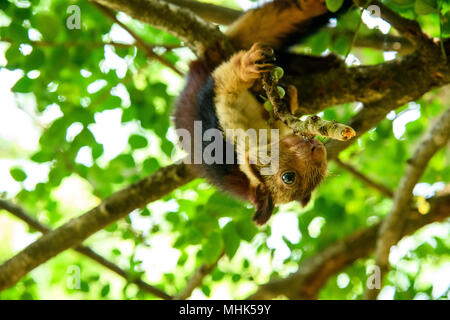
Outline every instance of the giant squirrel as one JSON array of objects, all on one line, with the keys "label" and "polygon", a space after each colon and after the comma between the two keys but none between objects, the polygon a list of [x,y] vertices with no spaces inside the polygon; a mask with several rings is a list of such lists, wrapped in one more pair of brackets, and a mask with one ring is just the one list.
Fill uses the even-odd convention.
[{"label": "giant squirrel", "polygon": [[[197,174],[223,190],[252,203],[256,209],[253,219],[259,225],[265,224],[269,219],[276,205],[298,200],[304,207],[309,201],[313,190],[327,174],[326,150],[322,143],[314,138],[305,138],[293,134],[292,130],[279,121],[270,121],[270,115],[256,94],[256,88],[261,87],[261,76],[274,68],[275,57],[283,56],[289,46],[320,28],[336,15],[328,11],[324,0],[275,0],[260,7],[246,12],[227,29],[226,34],[236,49],[240,50],[229,59],[213,69],[201,58],[191,63],[186,85],[178,99],[175,112],[176,129],[186,130],[190,135],[190,141],[182,141],[183,148],[189,153],[191,162],[190,167]],[[249,129],[279,129],[280,137],[277,141],[268,141],[265,148],[269,155],[277,146],[278,154],[278,170],[273,174],[261,174],[263,168],[268,166],[258,161],[252,163],[249,159],[260,150],[251,149],[248,144],[237,144],[238,139],[246,137],[245,132]],[[200,120],[202,136],[209,129],[219,129],[221,134],[214,139],[221,139],[222,148],[214,151],[221,161],[196,163],[192,163],[195,145],[200,145],[203,152],[210,142],[196,138],[194,123]],[[288,92],[290,103],[296,103],[296,89],[290,86]],[[351,6],[351,1],[346,0],[339,13]],[[233,135],[227,134],[227,129],[243,129]]]}]

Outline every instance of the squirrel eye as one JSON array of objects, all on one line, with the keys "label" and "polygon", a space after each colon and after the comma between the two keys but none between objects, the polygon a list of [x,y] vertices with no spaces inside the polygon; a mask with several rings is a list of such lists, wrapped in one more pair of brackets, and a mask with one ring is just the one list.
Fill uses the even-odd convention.
[{"label": "squirrel eye", "polygon": [[284,172],[281,177],[284,183],[289,185],[294,183],[295,181],[296,176],[295,172],[291,171],[287,171],[289,172]]}]

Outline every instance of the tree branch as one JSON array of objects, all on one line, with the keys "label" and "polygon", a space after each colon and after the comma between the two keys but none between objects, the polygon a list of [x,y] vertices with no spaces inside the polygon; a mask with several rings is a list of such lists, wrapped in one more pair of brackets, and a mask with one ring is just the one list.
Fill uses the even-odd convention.
[{"label": "tree branch", "polygon": [[134,210],[143,207],[148,203],[156,200],[194,179],[194,175],[190,172],[184,164],[175,164],[160,169],[152,175],[130,186],[115,193],[106,199],[98,206],[83,215],[68,222],[56,229],[45,234],[39,239],[24,249],[15,256],[0,266],[0,292],[12,286],[26,274],[38,266],[66,249],[75,247],[91,235],[115,221],[124,217]]},{"label": "tree branch", "polygon": [[217,259],[213,263],[209,264],[204,264],[199,267],[195,272],[188,282],[185,287],[174,299],[177,300],[184,300],[190,297],[195,289],[201,285],[205,277],[212,272],[217,265],[219,261],[223,256],[225,252],[222,252]]},{"label": "tree branch", "polygon": [[262,84],[272,109],[272,118],[275,120],[280,120],[288,127],[292,129],[294,133],[298,135],[309,136],[319,135],[325,137],[338,140],[346,141],[356,135],[351,127],[332,121],[323,120],[316,115],[307,117],[304,121],[292,115],[298,107],[297,100],[297,91],[295,87],[291,86],[288,87],[289,99],[289,108],[288,103],[283,97],[285,93],[282,87],[277,86],[278,80],[281,75],[274,71],[282,71],[275,68],[273,72],[269,72],[263,75]]},{"label": "tree branch", "polygon": [[[129,282],[135,284],[143,291],[151,294],[165,300],[169,300],[173,298],[161,290],[145,282],[141,279],[132,279],[128,273],[128,272],[122,269],[115,264],[98,254],[90,248],[85,246],[79,246],[73,249],[82,254],[95,261],[106,268],[117,274]],[[52,231],[49,227],[36,220],[21,207],[9,201],[0,199],[0,209],[7,211],[30,226],[32,228],[44,234]]]},{"label": "tree branch", "polygon": [[242,15],[243,11],[236,10],[229,8],[208,3],[192,0],[165,0],[165,1],[176,5],[190,10],[201,18],[211,22],[213,22],[224,25],[228,25],[232,23]]},{"label": "tree branch", "polygon": [[370,178],[363,174],[355,168],[352,166],[348,164],[343,162],[338,158],[335,159],[335,161],[339,166],[353,175],[357,178],[359,179],[369,186],[379,191],[379,192],[387,197],[391,198],[393,197],[393,193],[390,189],[383,185],[379,183],[374,181]]},{"label": "tree branch", "polygon": [[[355,261],[370,254],[375,248],[378,231],[381,223],[357,232],[337,242],[330,245],[323,250],[305,260],[299,264],[298,271],[283,279],[276,279],[260,286],[255,293],[251,295],[248,299],[272,299],[282,295],[286,296],[291,299],[316,299],[319,291],[326,283],[330,277],[349,266]],[[450,194],[435,197],[429,200],[431,207],[429,214],[421,215],[418,211],[410,209],[407,215],[408,219],[402,232],[402,236],[410,234],[414,232],[418,229],[430,223],[442,221],[450,216]]]},{"label": "tree branch", "polygon": [[414,50],[414,48],[410,42],[404,38],[390,35],[385,35],[381,33],[377,32],[369,35],[363,36],[358,36],[355,42],[355,47],[363,47],[375,49],[383,51],[395,51],[403,55],[411,54]]},{"label": "tree branch", "polygon": [[428,50],[432,48],[434,44],[430,38],[423,32],[418,22],[413,20],[408,19],[403,17],[399,14],[380,2],[381,1],[373,0],[369,1],[365,0],[353,0],[360,6],[366,7],[368,2],[371,6],[375,6],[379,8],[380,17],[388,22],[403,36],[410,41],[419,49],[424,49]]},{"label": "tree branch", "polygon": [[[31,46],[50,47],[72,47],[77,46],[84,45],[88,47],[103,47],[108,45],[121,48],[131,48],[136,47],[136,44],[123,43],[119,42],[111,41],[93,41],[89,42],[89,41],[84,42],[74,41],[57,42],[47,41],[31,41],[26,44],[30,44]],[[167,50],[172,50],[183,46],[177,45],[165,44],[157,45],[153,45],[148,44],[149,47],[153,49],[156,48],[163,48]],[[14,39],[7,38],[5,39],[0,39],[0,42],[15,43]]]},{"label": "tree branch", "polygon": [[[281,81],[293,85],[297,88],[299,95],[299,108],[295,115],[314,114],[332,106],[356,101],[360,101],[366,105],[383,101],[384,104],[401,105],[419,98],[433,88],[450,83],[450,65],[438,60],[433,60],[432,56],[420,54],[416,50],[413,54],[380,64],[367,66],[347,67],[335,59],[335,67],[330,67],[330,58],[315,58],[315,70],[308,69],[309,57],[290,55],[288,64],[281,67],[288,73]],[[450,41],[445,42],[450,45]]]},{"label": "tree branch", "polygon": [[[362,102],[366,105],[383,100],[388,104],[402,105],[419,97],[433,88],[450,83],[450,65],[440,58],[440,48],[436,45],[438,51],[416,51],[416,53],[396,60],[373,66],[363,66],[348,68],[342,63],[335,62],[336,66],[330,68],[328,58],[317,58],[316,60],[323,63],[322,69],[319,62],[315,64],[315,70],[310,69],[304,57],[293,55],[289,56],[289,63],[282,67],[291,74],[285,76],[285,82],[295,85],[299,92],[299,107],[297,115],[306,114],[315,114],[326,108],[335,105],[356,101]],[[178,37],[191,47],[200,57],[204,51],[207,59],[213,67],[233,52],[228,40],[223,34],[214,27],[196,16],[190,11],[162,1],[150,0],[94,0],[104,6],[125,12],[134,18],[148,23],[171,33]],[[391,14],[388,7],[385,14],[387,18],[393,17],[394,21],[405,19]],[[446,41],[445,46],[450,55],[450,41]],[[392,22],[395,27],[397,22]],[[385,12],[383,6],[381,11]]]},{"label": "tree branch", "polygon": [[[380,269],[382,280],[389,268],[389,258],[390,248],[400,239],[404,222],[407,218],[405,211],[410,206],[410,202],[412,198],[412,192],[414,187],[417,183],[425,170],[430,160],[435,153],[447,143],[450,138],[450,107],[441,115],[424,136],[417,146],[412,157],[408,161],[405,173],[400,182],[394,196],[394,202],[390,212],[380,228],[375,256],[376,260],[376,264]],[[376,299],[380,289],[367,289],[366,294],[366,299]]]},{"label": "tree branch", "polygon": [[217,27],[209,23],[192,13],[191,11],[163,1],[153,0],[91,0],[111,9],[121,11],[136,19],[154,26],[171,34],[177,37],[182,41],[198,56],[206,56],[205,58],[215,64],[231,54],[233,50],[228,40],[220,31]]},{"label": "tree branch", "polygon": [[169,68],[179,75],[183,77],[183,73],[165,58],[157,54],[153,51],[154,47],[150,45],[146,42],[138,35],[132,30],[118,19],[113,11],[97,3],[93,3],[95,7],[105,14],[107,17],[117,24],[131,35],[135,39],[137,46],[141,48],[145,53],[149,59],[153,59],[158,61],[162,64]]}]

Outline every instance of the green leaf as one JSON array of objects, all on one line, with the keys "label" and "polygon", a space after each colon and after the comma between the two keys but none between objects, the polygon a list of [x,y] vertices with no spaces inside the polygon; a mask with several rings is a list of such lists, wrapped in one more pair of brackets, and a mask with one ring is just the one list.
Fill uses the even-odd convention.
[{"label": "green leaf", "polygon": [[186,252],[183,252],[180,256],[177,262],[177,266],[184,266],[187,261],[189,256],[188,255]]},{"label": "green leaf", "polygon": [[26,20],[24,19],[29,19],[31,15],[31,8],[15,8],[13,17],[16,18],[17,21]]},{"label": "green leaf", "polygon": [[11,91],[19,93],[26,93],[32,91],[33,80],[29,79],[25,74],[12,88]]},{"label": "green leaf", "polygon": [[12,70],[15,69],[22,67],[22,64],[25,58],[20,51],[20,49],[19,44],[15,43],[14,43],[6,50],[5,55],[5,57],[7,61],[7,67]]},{"label": "green leaf", "polygon": [[110,284],[106,284],[106,286],[105,284],[101,290],[101,293],[100,293],[103,298],[107,296],[109,294],[110,290]]},{"label": "green leaf", "polygon": [[120,227],[116,224],[118,223],[115,223],[111,224],[105,228],[106,231],[111,232],[118,231],[116,230]]},{"label": "green leaf", "polygon": [[27,178],[27,174],[20,168],[16,167],[10,169],[10,174],[14,180],[21,182],[25,180]]},{"label": "green leaf", "polygon": [[164,153],[169,157],[172,155],[172,150],[173,152],[174,147],[173,143],[166,139],[164,139],[161,144],[161,148]]},{"label": "green leaf", "polygon": [[128,168],[132,168],[135,167],[136,164],[132,155],[128,154],[121,154],[115,158],[114,161],[117,161],[121,163],[126,167]]},{"label": "green leaf", "polygon": [[430,14],[438,12],[437,11],[437,1],[435,0],[416,0],[414,8],[416,13],[419,15],[426,15]]},{"label": "green leaf", "polygon": [[121,106],[122,100],[117,96],[113,95],[109,95],[102,104],[102,110],[115,109]]},{"label": "green leaf", "polygon": [[211,294],[211,289],[210,287],[206,285],[202,285],[201,290],[208,298]]},{"label": "green leaf", "polygon": [[19,21],[14,21],[10,24],[9,29],[9,36],[15,41],[19,43],[25,43],[29,41],[28,36],[28,32],[22,25],[17,22]]},{"label": "green leaf", "polygon": [[350,39],[346,37],[339,37],[333,44],[333,51],[341,55],[345,55],[347,52],[351,44]]},{"label": "green leaf", "polygon": [[230,222],[223,228],[222,233],[224,244],[225,252],[231,261],[240,245],[240,238],[235,226],[233,222]]},{"label": "green leaf", "polygon": [[10,6],[10,2],[8,1],[0,1],[0,10],[6,11],[9,7]]},{"label": "green leaf", "polygon": [[232,279],[231,279],[233,283],[236,283],[240,281],[242,277],[241,276],[240,274],[233,274],[232,277]]},{"label": "green leaf", "polygon": [[203,256],[206,263],[212,263],[216,261],[222,252],[223,244],[222,238],[219,232],[213,232],[203,245],[202,250],[203,248]]},{"label": "green leaf", "polygon": [[135,134],[134,134],[130,136],[128,142],[132,149],[137,149],[146,147],[148,144],[148,143],[147,139],[143,136]]},{"label": "green leaf", "polygon": [[331,39],[331,33],[326,31],[322,31],[315,35],[312,39],[311,44],[312,54],[318,55],[325,51],[328,47],[330,43]]},{"label": "green leaf", "polygon": [[36,14],[34,18],[36,27],[42,35],[44,40],[51,41],[53,41],[57,36],[59,32],[61,24],[59,20],[57,19],[55,15],[52,15],[44,12],[40,12]]},{"label": "green leaf", "polygon": [[399,5],[401,5],[406,6],[413,5],[415,1],[416,0],[390,0],[388,1]]},{"label": "green leaf", "polygon": [[94,160],[99,158],[103,153],[104,152],[104,148],[102,144],[95,143],[91,148],[92,150],[92,155],[94,159]]},{"label": "green leaf", "polygon": [[211,275],[212,280],[214,281],[218,281],[222,280],[225,275],[225,273],[216,267],[213,271]]},{"label": "green leaf", "polygon": [[38,48],[33,48],[33,51],[29,54],[31,55],[26,56],[25,59],[24,69],[29,70],[34,70],[38,69],[44,64],[45,60],[45,55],[43,51]]},{"label": "green leaf", "polygon": [[89,292],[90,287],[88,283],[89,282],[84,281],[83,279],[80,283],[80,290],[83,292],[87,292],[85,293]]},{"label": "green leaf", "polygon": [[53,160],[55,155],[54,153],[49,151],[50,150],[41,150],[33,155],[30,159],[35,162],[40,163],[48,162],[49,161]]},{"label": "green leaf", "polygon": [[122,123],[131,121],[137,118],[136,113],[136,109],[133,107],[129,107],[124,109],[123,110],[121,120]]},{"label": "green leaf", "polygon": [[160,167],[159,163],[157,159],[152,157],[153,158],[147,158],[143,163],[143,168],[146,173],[151,173],[155,171]]},{"label": "green leaf", "polygon": [[326,4],[328,9],[332,12],[335,12],[339,10],[339,9],[342,5],[344,1],[345,0],[326,0]]},{"label": "green leaf", "polygon": [[450,12],[449,10],[442,18],[442,31],[443,35],[447,36],[450,35]]},{"label": "green leaf", "polygon": [[121,256],[122,254],[120,250],[116,248],[113,248],[111,252],[113,255],[117,256]]},{"label": "green leaf", "polygon": [[240,237],[246,241],[249,243],[258,232],[258,230],[254,223],[249,219],[241,219],[243,220],[238,220],[235,224],[236,230]]}]

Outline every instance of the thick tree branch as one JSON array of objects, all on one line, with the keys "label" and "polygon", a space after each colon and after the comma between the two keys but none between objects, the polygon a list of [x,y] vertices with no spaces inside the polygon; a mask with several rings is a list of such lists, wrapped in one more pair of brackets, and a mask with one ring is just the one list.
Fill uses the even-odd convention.
[{"label": "thick tree branch", "polygon": [[[286,296],[291,299],[316,299],[319,291],[326,283],[330,277],[349,266],[356,260],[367,256],[375,249],[377,236],[381,223],[353,234],[342,240],[328,246],[328,247],[300,263],[298,271],[283,279],[276,279],[260,286],[255,293],[250,296],[249,299],[272,299],[282,295]],[[421,215],[418,211],[409,209],[406,215],[408,218],[402,231],[402,236],[410,234],[414,232],[418,229],[430,223],[442,221],[450,216],[450,194],[447,194],[429,199],[431,207],[429,214]]]},{"label": "thick tree branch", "polygon": [[[244,13],[242,11],[193,0],[165,0],[165,1],[190,10],[205,20],[223,25],[229,25],[239,18]],[[414,49],[411,42],[402,37],[387,35],[375,31],[373,34],[363,36],[358,35],[355,44],[356,47],[366,47],[384,51],[396,51],[401,54],[404,55],[411,53]],[[326,31],[332,33],[334,38],[345,36],[352,38],[354,34],[354,31],[350,31],[343,33],[338,32],[334,29],[330,29]]]},{"label": "thick tree branch", "polygon": [[76,247],[89,236],[110,224],[124,217],[132,211],[160,198],[195,178],[184,164],[175,164],[161,169],[152,175],[130,186],[115,193],[106,199],[98,206],[83,215],[68,222],[56,229],[45,234],[39,239],[24,249],[15,256],[0,266],[0,292],[12,286],[26,274],[38,266],[66,249]]},{"label": "thick tree branch", "polygon": [[229,8],[202,2],[193,0],[165,0],[165,1],[190,10],[203,19],[208,21],[213,22],[224,25],[228,25],[234,22],[238,18],[242,15],[243,11],[236,10]]},{"label": "thick tree branch", "polygon": [[419,54],[416,50],[416,53],[377,65],[365,66],[347,67],[336,60],[335,67],[321,68],[321,61],[325,67],[330,65],[330,58],[316,58],[316,71],[307,69],[309,58],[293,55],[289,57],[289,63],[282,68],[288,73],[282,81],[294,85],[298,89],[299,103],[298,115],[317,113],[331,106],[357,101],[361,102],[366,105],[383,101],[383,104],[401,105],[419,98],[431,89],[450,83],[450,65],[436,59],[432,56]]},{"label": "thick tree branch", "polygon": [[[106,268],[117,274],[129,282],[137,285],[141,290],[166,300],[172,299],[173,298],[161,290],[147,283],[141,279],[132,279],[126,270],[124,270],[115,264],[100,255],[90,248],[85,246],[79,246],[73,249],[82,254],[95,261]],[[32,228],[44,234],[52,231],[49,227],[41,223],[29,214],[21,207],[9,201],[0,199],[0,209],[7,211],[19,219],[25,222]]]},{"label": "thick tree branch", "polygon": [[[299,93],[299,105],[298,114],[314,114],[331,106],[356,101],[362,101],[365,105],[383,100],[384,103],[400,105],[418,98],[432,88],[450,83],[450,66],[441,57],[439,46],[428,40],[437,50],[423,50],[397,60],[388,62],[374,66],[363,66],[348,68],[341,63],[333,68],[329,68],[329,58],[316,59],[319,63],[315,64],[316,70],[310,70],[303,57],[290,56],[288,64],[282,67],[289,73],[285,78],[286,82],[296,86]],[[172,33],[189,45],[199,55],[206,52],[206,59],[215,65],[233,52],[228,40],[219,30],[196,16],[190,11],[162,1],[150,0],[94,0],[99,3],[110,8],[123,11],[132,17]],[[394,19],[393,25],[398,26],[395,21],[405,19],[392,14],[382,6],[382,13],[388,18]],[[447,53],[450,53],[450,41],[446,41]],[[320,61],[325,65],[320,68]]]},{"label": "thick tree branch", "polygon": [[393,193],[390,189],[383,185],[379,183],[374,181],[370,178],[363,174],[355,168],[352,166],[348,164],[343,162],[338,158],[335,159],[335,161],[340,167],[347,171],[360,180],[369,186],[373,188],[381,193],[387,197],[391,198],[393,197]]},{"label": "thick tree branch", "polygon": [[182,41],[198,56],[206,55],[206,59],[212,61],[213,65],[231,54],[233,50],[228,40],[220,31],[217,27],[207,22],[194,14],[189,10],[164,1],[152,0],[90,0],[112,9],[124,12],[133,18],[149,24],[172,34],[177,37]]},{"label": "thick tree branch", "polygon": [[[390,212],[380,228],[375,256],[376,260],[376,265],[380,268],[381,274],[381,279],[385,275],[389,268],[389,255],[391,247],[400,239],[404,222],[407,218],[406,212],[411,204],[412,194],[414,187],[417,183],[425,170],[432,156],[441,148],[445,146],[450,138],[450,107],[436,121],[418,144],[414,153],[408,162],[404,176],[402,178],[394,195],[394,202]],[[366,299],[376,299],[380,289],[367,289],[366,294]]]}]

